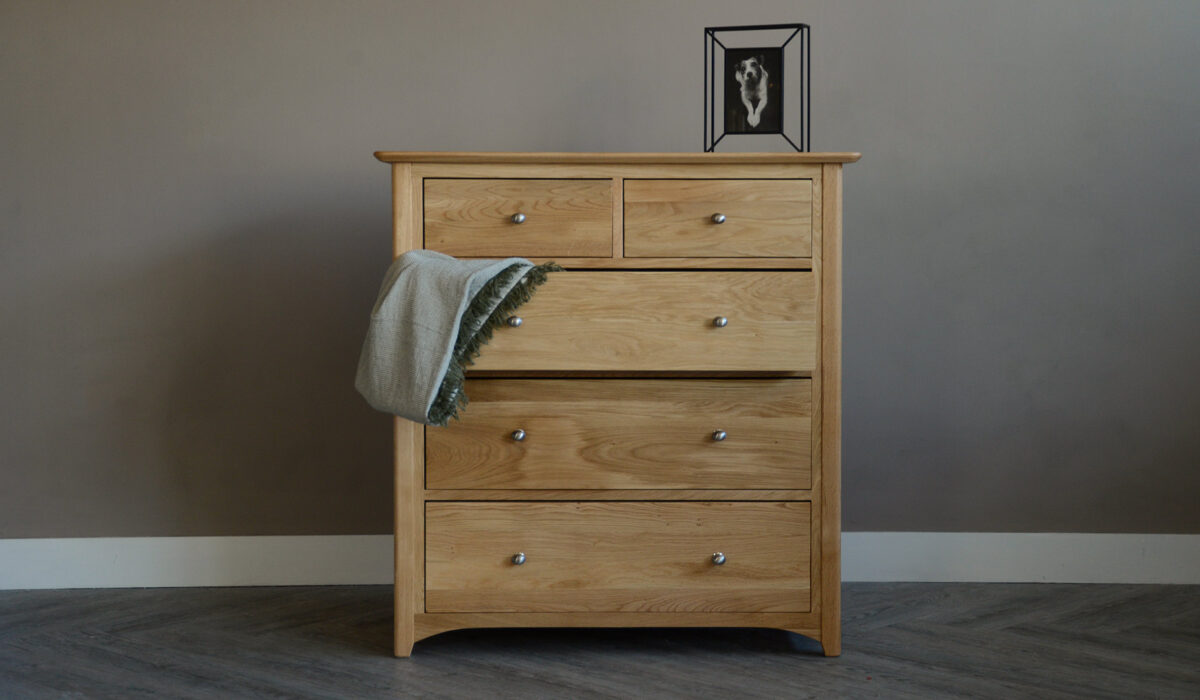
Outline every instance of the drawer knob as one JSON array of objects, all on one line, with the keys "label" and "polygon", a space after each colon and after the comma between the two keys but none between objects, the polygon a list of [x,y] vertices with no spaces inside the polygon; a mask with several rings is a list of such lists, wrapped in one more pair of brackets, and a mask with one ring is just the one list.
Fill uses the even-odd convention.
[{"label": "drawer knob", "polygon": [[520,442],[525,440],[526,436],[526,432],[522,429],[515,429],[511,434],[511,438],[515,441]]},{"label": "drawer knob", "polygon": [[713,564],[719,566],[724,564],[726,560],[725,554],[718,552],[713,554],[711,559]]},{"label": "drawer knob", "polygon": [[728,322],[727,317],[721,316],[717,316],[712,321],[712,326],[719,328],[723,328],[727,326]]},{"label": "drawer knob", "polygon": [[715,224],[723,224],[726,220],[726,216],[721,213],[714,213],[711,217],[711,221]]},{"label": "drawer knob", "polygon": [[510,219],[512,223],[516,224],[520,224],[526,222],[526,215],[519,212],[512,215]]},{"label": "drawer knob", "polygon": [[519,566],[525,563],[526,559],[526,555],[522,552],[518,552],[511,557],[511,561],[513,565]]},{"label": "drawer knob", "polygon": [[523,323],[523,319],[519,316],[511,316],[506,321],[507,325],[514,328],[520,327]]},{"label": "drawer knob", "polygon": [[712,440],[717,442],[724,441],[727,437],[726,431],[722,430],[715,430],[711,436]]}]

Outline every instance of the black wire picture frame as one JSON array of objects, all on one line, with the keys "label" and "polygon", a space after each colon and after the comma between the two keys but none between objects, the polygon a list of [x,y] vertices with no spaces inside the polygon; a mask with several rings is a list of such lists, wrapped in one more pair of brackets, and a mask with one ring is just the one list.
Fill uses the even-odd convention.
[{"label": "black wire picture frame", "polygon": [[[809,24],[782,24],[706,27],[704,31],[704,152],[711,152],[729,135],[779,135],[796,151],[807,152],[811,146],[810,96],[811,92],[811,45]],[[792,129],[793,138],[786,133],[788,124],[796,128]],[[792,122],[784,121],[786,113]],[[785,83],[785,72],[790,83]]]}]

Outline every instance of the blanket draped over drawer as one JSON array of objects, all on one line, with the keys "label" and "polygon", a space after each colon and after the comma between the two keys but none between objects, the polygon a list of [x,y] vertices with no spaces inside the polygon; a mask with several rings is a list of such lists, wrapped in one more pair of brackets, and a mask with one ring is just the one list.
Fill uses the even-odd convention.
[{"label": "blanket draped over drawer", "polygon": [[434,251],[414,250],[399,256],[389,267],[372,311],[368,333],[361,352],[355,385],[372,407],[424,424],[443,426],[468,403],[463,387],[465,365],[471,364],[495,329],[532,296],[533,290],[546,280],[548,272],[560,269],[552,263],[537,265],[520,257],[497,260],[460,260]]}]

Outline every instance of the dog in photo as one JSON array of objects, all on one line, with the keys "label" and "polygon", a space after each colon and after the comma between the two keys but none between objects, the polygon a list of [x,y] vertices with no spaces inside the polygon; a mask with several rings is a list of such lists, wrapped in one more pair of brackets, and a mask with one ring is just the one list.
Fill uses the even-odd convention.
[{"label": "dog in photo", "polygon": [[735,77],[740,87],[740,94],[741,100],[747,111],[747,123],[752,127],[757,127],[761,120],[763,111],[767,104],[768,98],[767,94],[768,74],[765,69],[763,56],[756,56],[741,60],[736,64]]}]

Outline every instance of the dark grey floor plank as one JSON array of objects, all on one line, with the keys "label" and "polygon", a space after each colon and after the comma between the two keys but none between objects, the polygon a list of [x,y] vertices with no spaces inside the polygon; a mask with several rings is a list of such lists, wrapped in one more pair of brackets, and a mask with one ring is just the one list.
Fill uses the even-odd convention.
[{"label": "dark grey floor plank", "polygon": [[389,587],[317,587],[31,591],[0,592],[0,698],[348,698],[608,698],[612,697],[747,698],[1071,698],[1198,698],[1200,688],[1200,587],[1007,584],[848,584],[844,586],[844,656],[826,660],[812,640],[777,630],[680,629],[668,630],[461,630],[419,642],[411,659],[391,658],[391,592]]}]

